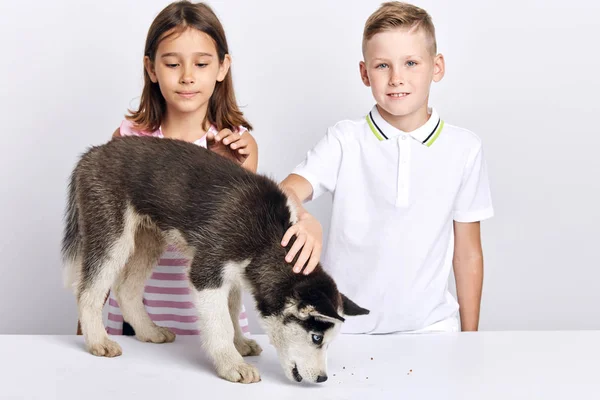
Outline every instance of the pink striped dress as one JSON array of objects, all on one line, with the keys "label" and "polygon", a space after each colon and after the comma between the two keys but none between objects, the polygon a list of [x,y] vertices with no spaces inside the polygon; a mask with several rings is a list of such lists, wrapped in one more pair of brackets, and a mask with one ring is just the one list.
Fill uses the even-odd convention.
[{"label": "pink striped dress", "polygon": [[[155,266],[151,276],[146,283],[143,300],[146,309],[151,319],[159,326],[167,327],[177,335],[198,335],[197,314],[191,296],[188,279],[185,272],[191,261],[179,252],[172,246],[168,246]],[[108,319],[106,323],[107,333],[114,335],[120,335],[124,333],[124,323],[122,314],[113,292],[111,291],[108,302]],[[160,129],[154,132],[137,131],[129,120],[124,120],[120,127],[120,136],[145,136],[164,137]],[[245,335],[249,337],[248,322],[245,308],[242,304],[241,312],[239,318],[240,325]],[[194,143],[206,148],[206,135]],[[212,125],[208,132],[218,133],[216,128]],[[241,126],[239,132],[242,133],[247,130]]]}]

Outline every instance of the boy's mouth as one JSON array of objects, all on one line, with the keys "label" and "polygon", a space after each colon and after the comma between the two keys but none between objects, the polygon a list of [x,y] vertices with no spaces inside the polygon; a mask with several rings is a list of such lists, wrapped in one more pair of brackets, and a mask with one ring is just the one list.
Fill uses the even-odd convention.
[{"label": "boy's mouth", "polygon": [[400,98],[408,96],[411,93],[402,92],[400,93],[388,93],[387,96],[394,98]]}]

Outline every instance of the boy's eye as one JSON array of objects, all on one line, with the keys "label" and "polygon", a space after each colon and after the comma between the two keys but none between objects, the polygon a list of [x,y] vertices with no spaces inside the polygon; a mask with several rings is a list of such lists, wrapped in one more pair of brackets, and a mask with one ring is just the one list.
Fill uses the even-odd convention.
[{"label": "boy's eye", "polygon": [[388,67],[388,64],[384,63],[380,64],[375,67],[378,69],[383,69]]},{"label": "boy's eye", "polygon": [[409,61],[405,64],[407,64],[407,66],[412,67],[417,65],[418,64],[414,61]]},{"label": "boy's eye", "polygon": [[323,335],[316,334],[312,334],[312,340],[314,344],[319,345],[322,343],[323,339]]}]

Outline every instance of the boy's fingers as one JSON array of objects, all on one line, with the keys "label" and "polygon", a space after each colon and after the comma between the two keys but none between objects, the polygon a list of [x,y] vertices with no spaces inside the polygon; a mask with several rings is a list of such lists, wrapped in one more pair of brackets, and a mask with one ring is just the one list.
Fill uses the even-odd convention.
[{"label": "boy's fingers", "polygon": [[285,233],[281,243],[282,246],[286,246],[293,235],[298,231],[298,227],[296,225],[292,225]]},{"label": "boy's fingers", "polygon": [[[291,262],[300,249],[302,248],[306,240],[306,236],[302,234],[298,236],[292,247],[288,253],[286,257],[286,262]],[[296,268],[294,268],[295,273],[296,272],[300,272],[300,269]]]},{"label": "boy's fingers", "polygon": [[301,271],[310,257],[312,248],[312,243],[311,241],[307,241],[303,247],[301,253],[296,262],[294,267],[294,271]]},{"label": "boy's fingers", "polygon": [[314,270],[318,264],[320,255],[320,247],[317,245],[315,245],[312,250],[311,256],[307,266],[304,270],[304,274],[307,275],[314,271]]}]

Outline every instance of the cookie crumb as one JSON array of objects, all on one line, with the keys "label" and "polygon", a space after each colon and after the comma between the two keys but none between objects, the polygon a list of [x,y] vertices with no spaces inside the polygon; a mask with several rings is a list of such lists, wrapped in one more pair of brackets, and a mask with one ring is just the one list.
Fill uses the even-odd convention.
[{"label": "cookie crumb", "polygon": [[372,360],[373,360],[373,357],[369,358]]}]

